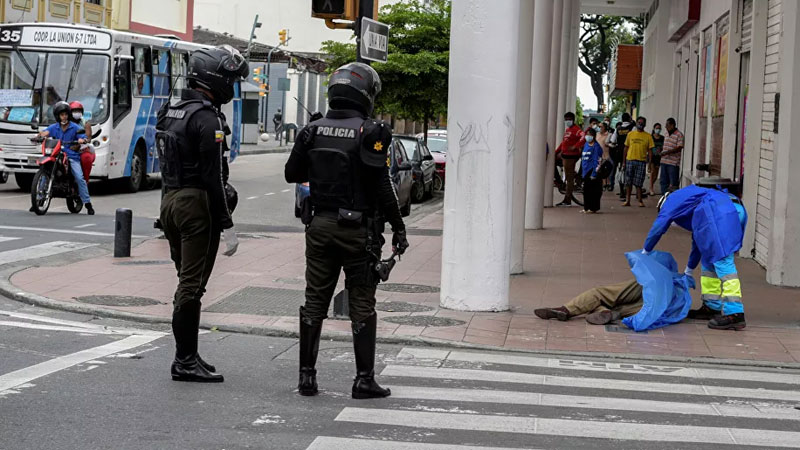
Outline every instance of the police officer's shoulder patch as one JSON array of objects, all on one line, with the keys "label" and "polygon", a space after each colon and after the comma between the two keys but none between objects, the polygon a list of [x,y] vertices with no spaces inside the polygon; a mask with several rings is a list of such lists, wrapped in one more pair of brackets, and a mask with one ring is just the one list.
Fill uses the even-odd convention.
[{"label": "police officer's shoulder patch", "polygon": [[223,142],[225,135],[225,134],[224,130],[215,130],[215,141],[216,143],[220,143]]},{"label": "police officer's shoulder patch", "polygon": [[317,136],[331,137],[335,138],[354,139],[356,138],[356,130],[352,128],[343,127],[327,126],[317,126]]}]

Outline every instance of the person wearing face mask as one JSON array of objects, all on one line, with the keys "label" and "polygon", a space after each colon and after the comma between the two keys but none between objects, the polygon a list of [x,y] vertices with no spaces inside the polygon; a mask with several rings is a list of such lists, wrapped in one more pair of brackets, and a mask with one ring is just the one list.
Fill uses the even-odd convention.
[{"label": "person wearing face mask", "polygon": [[568,112],[564,115],[565,125],[565,132],[561,143],[555,151],[560,152],[565,172],[567,185],[564,199],[555,206],[571,206],[575,181],[575,166],[581,155],[582,142],[584,134],[580,127],[575,124],[575,116],[573,112]]},{"label": "person wearing face mask", "polygon": [[603,151],[601,145],[595,140],[597,133],[594,128],[590,128],[586,131],[585,142],[582,153],[581,167],[584,180],[584,208],[582,212],[595,214],[599,211],[602,194],[602,180],[598,176],[598,170],[603,158]]},{"label": "person wearing face mask", "polygon": [[[47,129],[39,134],[42,137],[50,137],[61,140],[63,142],[77,142],[82,145],[88,142],[86,134],[82,133],[78,125],[71,121],[71,111],[70,106],[66,102],[60,101],[54,105],[53,112],[57,122],[47,127]],[[66,153],[69,160],[70,170],[77,185],[79,195],[89,215],[95,215],[88,189],[88,185],[84,177],[79,152],[67,146]]]},{"label": "person wearing face mask", "polygon": [[655,193],[654,184],[659,175],[660,157],[664,142],[664,137],[662,133],[661,123],[656,123],[651,134],[655,145],[651,152],[648,153],[648,171],[650,175],[650,193]]},{"label": "person wearing face mask", "polygon": [[[602,159],[611,161],[610,152],[608,141],[612,134],[610,131],[610,125],[604,121],[605,122],[600,123],[598,129],[595,139],[602,149],[603,153]],[[613,190],[613,170],[611,174],[608,178],[602,179],[603,183],[602,190]]]},{"label": "person wearing face mask", "polygon": [[662,194],[678,189],[680,186],[680,176],[681,156],[684,146],[684,136],[682,132],[677,129],[675,118],[668,118],[666,122],[666,129],[667,133],[663,142],[663,148],[661,154],[661,182]]},{"label": "person wearing face mask", "polygon": [[648,154],[655,146],[652,135],[644,131],[646,124],[646,119],[640,116],[637,120],[636,125],[636,130],[629,132],[626,137],[623,155],[623,166],[625,170],[626,198],[622,206],[629,207],[633,187],[637,188],[637,198],[640,207],[645,207],[642,190],[646,175]]},{"label": "person wearing face mask", "polygon": [[[76,100],[70,103],[72,114],[71,121],[76,124],[81,128],[84,129],[87,139],[91,139],[92,135],[91,124],[84,119],[84,108],[82,104]],[[81,146],[80,158],[83,171],[83,175],[87,184],[88,184],[91,170],[96,157],[93,147],[87,143],[86,145]]]},{"label": "person wearing face mask", "polygon": [[[624,144],[628,133],[634,129],[635,125],[632,120],[631,116],[627,113],[623,113],[621,117],[621,122],[617,123],[617,128],[614,134],[609,141],[611,157],[615,164],[615,173],[622,169],[623,163]],[[620,199],[623,200],[626,198],[626,192],[625,183],[621,182],[619,183],[620,191]]]}]

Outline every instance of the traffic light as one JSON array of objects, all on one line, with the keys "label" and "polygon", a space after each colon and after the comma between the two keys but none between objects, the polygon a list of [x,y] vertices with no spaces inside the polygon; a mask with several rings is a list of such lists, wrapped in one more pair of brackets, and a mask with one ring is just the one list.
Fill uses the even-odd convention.
[{"label": "traffic light", "polygon": [[253,80],[256,81],[260,81],[262,76],[261,73],[262,69],[260,68],[256,68],[254,69],[253,70]]},{"label": "traffic light", "polygon": [[358,18],[358,4],[359,0],[312,0],[312,17],[326,19],[334,19],[354,21]]},{"label": "traffic light", "polygon": [[286,29],[281,29],[278,34],[279,34],[280,42],[283,46],[284,45],[286,44],[288,40],[287,31]]},{"label": "traffic light", "polygon": [[261,83],[259,86],[260,91],[259,92],[259,96],[267,96],[265,95],[269,92],[269,88],[267,84],[265,83]]}]

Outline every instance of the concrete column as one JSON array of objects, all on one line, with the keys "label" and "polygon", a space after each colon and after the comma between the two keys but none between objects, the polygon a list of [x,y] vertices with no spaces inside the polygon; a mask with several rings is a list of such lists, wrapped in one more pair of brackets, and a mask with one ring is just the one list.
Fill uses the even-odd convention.
[{"label": "concrete column", "polygon": [[800,46],[788,44],[797,42],[800,37],[800,2],[784,2],[781,7],[783,16],[781,21],[782,33],[780,50],[779,85],[780,98],[779,107],[779,119],[774,166],[773,195],[773,221],[767,269],[767,282],[785,286],[800,286],[800,195],[798,195],[796,174],[800,172],[800,155],[797,151],[796,139],[792,139],[796,119],[800,113],[800,77],[796,76],[800,71]]},{"label": "concrete column", "polygon": [[[565,0],[562,8],[560,48],[559,73],[559,78],[556,123],[556,142],[560,143],[564,135],[565,127],[563,117],[567,110],[567,106],[566,102],[568,86],[568,71],[569,61],[572,14],[573,4],[578,0]],[[554,170],[555,161],[548,161],[547,171],[545,175],[545,189],[553,190],[552,184],[547,184]]]},{"label": "concrete column", "polygon": [[515,146],[513,160],[512,212],[510,270],[511,275],[523,273],[524,255],[525,215],[527,175],[528,139],[530,122],[531,78],[533,43],[534,13],[534,1],[522,1],[520,5],[519,24],[519,42],[517,60],[517,89]]},{"label": "concrete column", "polygon": [[511,67],[517,59],[520,0],[495,1],[489,0],[453,1],[450,49],[448,171],[444,209],[441,294],[440,303],[443,308],[479,311],[500,311],[509,309],[509,288],[512,166],[514,149],[517,76],[517,70],[497,70]]},{"label": "concrete column", "polygon": [[577,96],[577,83],[579,35],[580,25],[580,0],[573,0],[570,15],[570,42],[569,47],[570,51],[568,63],[568,77],[569,82],[567,90],[567,103],[566,107],[568,111],[576,112],[575,107]]},{"label": "concrete column", "polygon": [[[553,207],[553,188],[552,175],[555,165],[555,149],[560,139],[557,134],[557,123],[563,120],[558,117],[559,104],[558,106],[559,83],[561,85],[560,73],[561,47],[561,33],[563,12],[565,8],[565,0],[554,0],[553,5],[552,31],[548,102],[547,131],[547,142],[549,151],[547,157],[547,162],[544,177],[544,207]],[[566,0],[568,5],[570,0]]]},{"label": "concrete column", "polygon": [[[538,123],[545,123],[549,109],[547,103],[548,99],[547,92],[550,86],[549,80],[550,72],[550,57],[552,34],[553,0],[536,0],[534,10],[533,50],[532,59],[535,63],[532,67],[531,81],[531,91],[533,95],[531,99],[530,117]],[[535,126],[530,128],[528,142],[529,146],[528,157],[528,176],[526,200],[525,223],[526,229],[543,229],[543,217],[544,195],[543,191],[545,172],[547,131],[545,126]]]}]

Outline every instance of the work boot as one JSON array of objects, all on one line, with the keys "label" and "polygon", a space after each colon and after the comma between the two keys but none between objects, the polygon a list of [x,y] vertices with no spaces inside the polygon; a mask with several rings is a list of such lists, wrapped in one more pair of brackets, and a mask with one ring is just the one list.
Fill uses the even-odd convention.
[{"label": "work boot", "polygon": [[726,330],[730,329],[735,330],[740,330],[745,328],[746,326],[745,318],[743,313],[735,313],[737,314],[721,315],[712,319],[708,323],[708,327],[712,329],[722,330]]},{"label": "work boot", "polygon": [[605,325],[614,321],[618,320],[621,316],[620,312],[609,310],[603,310],[599,311],[593,312],[586,316],[586,321],[591,324],[596,325]]},{"label": "work boot", "polygon": [[352,323],[352,329],[355,359],[357,372],[352,389],[352,399],[358,399],[383,398],[391,395],[390,389],[383,388],[374,380],[374,365],[376,342],[377,315],[374,313],[362,322]]},{"label": "work boot", "polygon": [[713,310],[704,303],[700,308],[696,309],[690,310],[687,317],[690,319],[703,320],[709,320],[721,315],[720,311]]},{"label": "work boot", "polygon": [[224,382],[223,376],[210,371],[201,363],[197,353],[200,301],[195,301],[177,307],[173,313],[172,328],[176,343],[176,355],[171,367],[171,373],[173,381],[206,382]]},{"label": "work boot", "polygon": [[86,203],[85,205],[87,212],[88,215],[94,215],[95,213],[95,211],[91,203]]},{"label": "work boot", "polygon": [[299,354],[299,374],[298,391],[301,396],[313,396],[318,394],[318,387],[316,379],[316,371],[315,367],[318,355],[320,335],[322,327],[322,323],[314,325],[312,321],[304,316],[304,308],[300,306],[300,331]]},{"label": "work boot", "polygon": [[569,319],[569,311],[563,306],[555,308],[542,308],[534,310],[534,314],[539,318],[547,320],[552,319],[556,319],[560,321],[565,321]]}]

